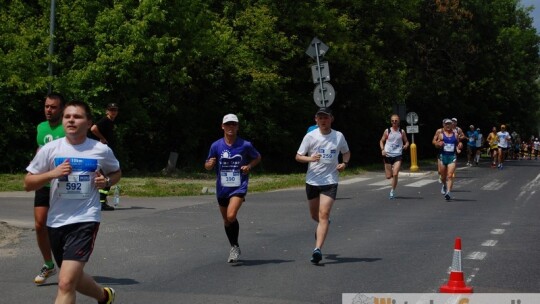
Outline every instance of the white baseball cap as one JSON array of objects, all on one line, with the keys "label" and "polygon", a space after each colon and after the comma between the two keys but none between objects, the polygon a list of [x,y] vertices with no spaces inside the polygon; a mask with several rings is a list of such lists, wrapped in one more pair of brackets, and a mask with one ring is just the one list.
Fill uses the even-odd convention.
[{"label": "white baseball cap", "polygon": [[237,122],[237,123],[239,122],[238,117],[234,114],[228,114],[224,116],[223,119],[222,123],[224,124],[228,122]]}]

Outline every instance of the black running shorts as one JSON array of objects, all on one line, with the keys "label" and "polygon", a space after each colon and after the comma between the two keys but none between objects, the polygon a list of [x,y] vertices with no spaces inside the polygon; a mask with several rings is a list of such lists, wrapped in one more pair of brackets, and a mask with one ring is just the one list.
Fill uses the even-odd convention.
[{"label": "black running shorts", "polygon": [[100,223],[96,222],[86,222],[67,225],[56,228],[48,227],[48,230],[51,247],[54,257],[58,266],[61,267],[63,260],[71,260],[84,262],[88,262],[90,256],[93,250],[95,241],[99,228]]},{"label": "black running shorts", "polygon": [[317,198],[321,194],[328,196],[335,200],[337,195],[337,192],[338,184],[332,184],[328,185],[316,186],[308,184],[306,184],[306,189],[307,199],[310,200]]},{"label": "black running shorts", "polygon": [[34,207],[50,207],[50,187],[43,187],[35,191],[34,203]]}]

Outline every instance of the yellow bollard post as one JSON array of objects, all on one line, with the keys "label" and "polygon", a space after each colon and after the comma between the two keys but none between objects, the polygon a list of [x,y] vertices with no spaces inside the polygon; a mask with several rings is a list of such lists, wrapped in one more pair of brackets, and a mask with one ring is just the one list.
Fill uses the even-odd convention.
[{"label": "yellow bollard post", "polygon": [[420,169],[419,168],[417,164],[417,157],[416,144],[413,142],[410,146],[411,160],[411,164],[410,171],[412,172],[416,172]]}]

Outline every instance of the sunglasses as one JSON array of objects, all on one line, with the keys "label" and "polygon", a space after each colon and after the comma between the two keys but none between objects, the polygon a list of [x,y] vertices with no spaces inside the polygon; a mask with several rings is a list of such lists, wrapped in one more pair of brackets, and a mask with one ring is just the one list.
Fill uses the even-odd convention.
[{"label": "sunglasses", "polygon": [[396,120],[391,120],[392,123],[397,123],[400,121]]},{"label": "sunglasses", "polygon": [[226,122],[228,123],[224,123],[224,125],[231,126],[235,126],[239,124],[236,122]]}]

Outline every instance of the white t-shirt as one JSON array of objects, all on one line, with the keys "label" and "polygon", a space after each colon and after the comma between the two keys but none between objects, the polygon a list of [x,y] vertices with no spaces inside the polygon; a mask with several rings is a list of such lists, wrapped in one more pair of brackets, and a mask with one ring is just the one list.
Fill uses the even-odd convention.
[{"label": "white t-shirt", "polygon": [[344,136],[341,132],[332,129],[330,133],[326,135],[321,134],[320,128],[306,134],[296,154],[310,156],[316,153],[322,154],[319,162],[309,162],[306,177],[306,183],[311,185],[318,186],[334,184],[338,184],[338,173],[337,169],[339,152],[343,154],[349,152],[349,148]]},{"label": "white t-shirt", "polygon": [[481,148],[482,146],[483,141],[483,137],[482,133],[478,133],[478,136],[476,140],[476,146],[477,148]]},{"label": "white t-shirt", "polygon": [[508,148],[508,141],[510,138],[510,134],[506,131],[499,131],[497,134],[499,140],[498,143],[498,147],[503,148]]},{"label": "white t-shirt", "polygon": [[55,228],[74,223],[89,222],[101,222],[101,208],[98,190],[94,183],[96,171],[101,170],[106,174],[120,170],[120,165],[113,152],[109,147],[95,140],[87,138],[84,143],[77,145],[71,145],[66,138],[60,138],[49,143],[41,148],[26,169],[31,174],[40,174],[50,171],[68,159],[73,170],[70,175],[51,180],[50,207],[48,214],[47,226]]}]

